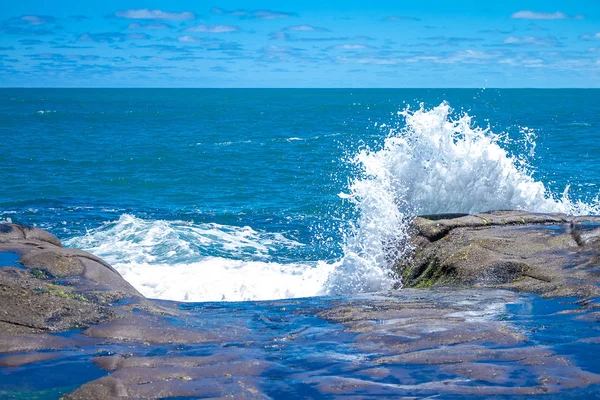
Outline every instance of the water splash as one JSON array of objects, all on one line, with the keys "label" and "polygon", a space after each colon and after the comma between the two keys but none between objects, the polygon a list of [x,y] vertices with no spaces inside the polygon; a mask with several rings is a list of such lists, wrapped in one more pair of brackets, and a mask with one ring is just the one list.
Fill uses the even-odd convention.
[{"label": "water splash", "polygon": [[436,107],[412,111],[408,108],[398,113],[399,120],[395,126],[381,125],[389,131],[381,149],[364,148],[350,160],[360,172],[350,183],[348,193],[339,195],[352,203],[359,213],[359,218],[350,228],[344,244],[344,256],[327,283],[329,293],[338,294],[387,290],[399,279],[391,274],[394,261],[410,252],[408,229],[410,218],[420,214],[451,213],[470,213],[502,209],[512,209],[539,212],[560,212],[570,214],[597,214],[600,210],[600,202],[587,203],[570,200],[567,187],[561,197],[550,193],[543,184],[532,177],[529,167],[535,151],[535,132],[529,128],[521,128],[523,151],[513,156],[503,147],[509,143],[509,137],[495,134],[490,129],[473,126],[471,117],[466,113],[453,119],[451,107],[445,102]]},{"label": "water splash", "polygon": [[[146,296],[181,301],[220,301],[261,300],[322,295],[340,295],[387,290],[400,281],[392,272],[394,263],[410,251],[408,227],[414,215],[441,213],[471,213],[499,209],[514,209],[538,212],[561,212],[571,214],[599,214],[600,200],[588,203],[570,198],[568,187],[560,194],[551,193],[543,183],[534,179],[531,166],[535,151],[535,131],[527,127],[520,128],[520,138],[511,138],[506,134],[495,134],[488,128],[474,127],[471,117],[465,114],[455,117],[447,102],[433,108],[400,111],[395,124],[378,126],[387,133],[384,142],[377,148],[364,147],[348,161],[357,172],[349,181],[347,191],[339,196],[357,211],[343,237],[343,255],[338,261],[299,261],[294,250],[304,245],[277,233],[260,232],[251,228],[213,224],[198,224],[182,221],[145,220],[126,214],[119,219],[68,241],[67,245],[84,249],[105,258],[131,283]],[[292,257],[280,257],[285,253]]]}]

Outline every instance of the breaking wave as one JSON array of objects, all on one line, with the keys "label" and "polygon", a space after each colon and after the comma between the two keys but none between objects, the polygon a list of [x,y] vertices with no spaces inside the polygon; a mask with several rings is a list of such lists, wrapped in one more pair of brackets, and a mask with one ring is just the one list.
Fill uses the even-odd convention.
[{"label": "breaking wave", "polygon": [[347,223],[342,245],[343,255],[338,261],[296,261],[277,258],[278,253],[293,254],[293,249],[307,245],[290,239],[279,233],[259,232],[250,227],[190,223],[182,221],[145,220],[126,214],[115,221],[68,241],[67,245],[84,249],[106,259],[131,283],[147,297],[186,301],[224,301],[259,300],[326,295],[341,295],[390,289],[399,280],[391,274],[393,263],[408,252],[408,227],[411,218],[419,214],[450,213],[470,213],[498,209],[515,209],[539,212],[560,212],[570,214],[598,214],[600,207],[598,199],[590,203],[570,199],[567,186],[562,194],[551,193],[542,182],[534,179],[530,163],[535,151],[535,132],[523,127],[520,138],[510,140],[507,135],[493,133],[490,129],[474,126],[471,117],[465,114],[455,117],[447,102],[433,108],[400,111],[394,126],[380,125],[386,136],[384,142],[377,148],[364,148],[348,160],[357,172],[340,198],[355,210],[356,219]]}]

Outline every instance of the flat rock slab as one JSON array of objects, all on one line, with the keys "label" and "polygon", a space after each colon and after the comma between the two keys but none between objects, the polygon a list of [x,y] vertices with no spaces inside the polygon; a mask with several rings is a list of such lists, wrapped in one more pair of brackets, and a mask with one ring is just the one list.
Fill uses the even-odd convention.
[{"label": "flat rock slab", "polygon": [[[494,289],[410,289],[346,299],[317,298],[251,303],[162,304],[183,313],[160,320],[158,316],[136,311],[133,318],[117,319],[105,324],[110,334],[90,337],[90,331],[76,331],[64,337],[53,335],[29,335],[30,343],[22,346],[21,351],[1,357],[0,391],[27,373],[29,396],[33,397],[54,389],[51,382],[40,383],[50,367],[56,380],[66,379],[75,367],[94,376],[82,384],[59,394],[71,399],[138,398],[239,398],[243,399],[294,398],[328,399],[337,397],[364,398],[442,397],[447,398],[506,396],[545,396],[591,398],[600,396],[600,368],[596,359],[600,326],[589,321],[595,314],[573,299],[564,301]],[[129,335],[131,325],[147,329],[149,323],[168,331],[181,326],[183,336],[154,340],[155,333]],[[30,337],[41,337],[53,350],[34,351],[40,345]],[[210,341],[201,336],[211,333]],[[198,336],[186,336],[195,330]],[[55,343],[48,338],[61,338]]]},{"label": "flat rock slab", "polygon": [[471,215],[437,215],[414,218],[412,241],[414,249],[409,260],[400,260],[395,266],[406,287],[428,287],[437,285],[471,287],[493,286],[543,294],[547,296],[595,296],[599,294],[600,272],[600,216],[574,217],[561,214],[540,214],[517,211],[496,211]]}]

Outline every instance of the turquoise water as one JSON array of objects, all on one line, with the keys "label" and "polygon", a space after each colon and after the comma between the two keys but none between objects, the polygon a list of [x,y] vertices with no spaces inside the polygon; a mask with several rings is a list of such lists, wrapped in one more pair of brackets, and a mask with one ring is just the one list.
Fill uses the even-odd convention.
[{"label": "turquoise water", "polygon": [[[469,212],[506,208],[577,213],[597,213],[600,188],[600,90],[332,90],[0,89],[0,184],[0,219],[48,228],[69,246],[85,249],[105,258],[146,296],[185,301],[256,300],[376,291],[392,286],[395,277],[389,275],[389,259],[402,256],[402,249],[391,249],[388,243],[403,242],[407,217],[418,213]],[[411,111],[398,115],[409,105]]]}]

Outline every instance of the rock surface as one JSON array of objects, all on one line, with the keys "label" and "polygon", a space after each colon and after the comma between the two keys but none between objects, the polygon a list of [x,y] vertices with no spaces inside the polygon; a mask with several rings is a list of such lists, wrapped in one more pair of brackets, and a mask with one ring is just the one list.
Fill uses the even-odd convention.
[{"label": "rock surface", "polygon": [[[151,342],[137,347],[133,338],[127,337],[127,346],[113,347],[114,353],[96,355],[90,348],[91,361],[107,374],[83,385],[66,397],[76,399],[124,397],[133,398],[206,397],[254,399],[278,398],[391,398],[440,396],[446,398],[564,394],[574,398],[598,395],[599,369],[588,365],[597,365],[592,342],[598,332],[577,320],[594,315],[574,305],[517,294],[510,290],[485,289],[405,289],[395,292],[336,300],[323,297],[305,301],[294,300],[240,304],[230,303],[193,305],[193,313],[185,317],[187,329],[202,326],[204,330],[220,333],[207,342],[195,340],[182,346],[178,343]],[[556,343],[569,342],[579,338],[589,357],[571,358]],[[577,364],[587,362],[587,369]],[[570,327],[575,326],[576,338]]]},{"label": "rock surface", "polygon": [[128,283],[109,265],[100,259],[86,252],[64,248],[56,237],[40,229],[21,226],[14,224],[0,224],[0,252],[6,254],[14,254],[19,262],[8,266],[0,265],[0,334],[10,334],[66,331],[77,328],[84,328],[116,318],[119,310],[113,305],[125,299],[133,301],[144,301],[143,296]]},{"label": "rock surface", "polygon": [[474,287],[501,287],[542,294],[546,296],[573,296],[588,297],[598,295],[600,279],[600,217],[573,217],[562,214],[540,214],[515,211],[495,211],[471,215],[439,215],[418,217],[414,219],[413,245],[414,250],[410,259],[399,262],[396,266],[405,286],[414,287],[447,286]]},{"label": "rock surface", "polygon": [[[64,399],[147,398],[388,398],[440,396],[446,398],[537,395],[579,398],[597,397],[600,392],[600,368],[595,357],[600,341],[600,299],[597,295],[599,219],[509,212],[496,212],[478,215],[416,218],[414,241],[416,251],[410,263],[400,264],[407,284],[436,288],[410,289],[340,299],[324,297],[263,302],[185,304],[145,299],[106,263],[89,253],[63,248],[57,238],[42,230],[0,223],[0,397]],[[577,299],[561,302],[488,286],[539,292],[546,296],[577,295]]]}]

